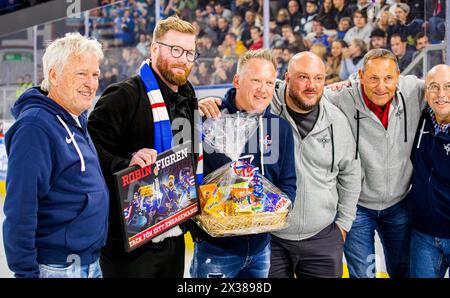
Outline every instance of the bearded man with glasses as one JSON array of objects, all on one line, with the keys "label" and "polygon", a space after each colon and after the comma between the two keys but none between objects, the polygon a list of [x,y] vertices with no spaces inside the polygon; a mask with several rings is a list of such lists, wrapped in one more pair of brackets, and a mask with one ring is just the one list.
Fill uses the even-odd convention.
[{"label": "bearded man with glasses", "polygon": [[[139,74],[117,84],[109,86],[103,93],[90,116],[88,128],[98,152],[102,168],[110,193],[109,229],[106,247],[101,254],[101,266],[105,277],[183,277],[184,267],[185,246],[183,233],[187,230],[187,223],[176,226],[129,253],[125,252],[124,237],[121,225],[121,209],[115,194],[113,173],[133,165],[144,167],[155,162],[157,154],[169,149],[174,145],[179,145],[173,140],[194,141],[194,112],[197,108],[197,100],[192,86],[187,79],[197,57],[195,28],[191,24],[176,17],[170,17],[156,24],[153,36],[154,40],[150,47],[151,59],[144,62],[139,69]],[[197,149],[192,148],[193,152],[198,153]],[[194,158],[199,159],[197,153]]]}]

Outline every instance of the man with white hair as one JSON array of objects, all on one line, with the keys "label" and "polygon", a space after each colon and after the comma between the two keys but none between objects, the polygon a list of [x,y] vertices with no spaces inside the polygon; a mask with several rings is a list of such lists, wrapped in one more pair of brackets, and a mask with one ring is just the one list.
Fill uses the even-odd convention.
[{"label": "man with white hair", "polygon": [[450,69],[448,65],[440,64],[431,69],[426,78],[426,87],[425,98],[428,104],[422,116],[417,134],[416,143],[413,149],[414,171],[411,193],[412,219],[411,256],[411,277],[430,278],[443,278],[450,265],[450,179],[449,175],[450,163]]},{"label": "man with white hair", "polygon": [[109,205],[108,191],[100,167],[98,156],[87,130],[86,112],[91,106],[98,87],[100,71],[99,64],[103,57],[101,46],[96,40],[86,38],[74,32],[52,42],[47,48],[43,57],[44,79],[40,87],[33,87],[24,92],[15,104],[11,111],[16,121],[6,134],[6,149],[9,156],[7,179],[7,193],[4,209],[6,217],[3,227],[3,233],[6,256],[9,267],[17,277],[41,278],[52,277],[102,277],[99,262],[99,251],[105,244],[108,225],[107,221]]}]

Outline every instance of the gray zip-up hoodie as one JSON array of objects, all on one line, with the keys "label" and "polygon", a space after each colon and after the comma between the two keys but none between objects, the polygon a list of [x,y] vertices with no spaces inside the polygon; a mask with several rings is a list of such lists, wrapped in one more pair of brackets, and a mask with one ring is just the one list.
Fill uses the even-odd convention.
[{"label": "gray zip-up hoodie", "polygon": [[359,160],[354,159],[355,151],[355,143],[347,119],[335,106],[324,100],[320,101],[318,118],[312,130],[303,140],[294,121],[286,109],[285,98],[286,82],[278,80],[271,106],[271,112],[287,120],[293,127],[295,152],[295,166],[297,178],[297,185],[296,200],[289,218],[289,228],[272,233],[278,237],[289,240],[303,240],[313,236],[335,221],[344,230],[349,231],[356,214],[356,206],[361,186],[361,172]]},{"label": "gray zip-up hoodie", "polygon": [[362,189],[358,204],[364,207],[374,210],[383,210],[392,206],[401,201],[409,192],[412,175],[412,165],[410,159],[410,155],[421,112],[425,106],[423,99],[424,81],[414,76],[400,76],[398,81],[397,90],[390,106],[387,129],[385,129],[381,122],[371,110],[366,106],[362,94],[360,81],[358,74],[353,74],[350,78],[351,86],[344,88],[340,91],[325,90],[324,96],[338,107],[346,116],[349,121],[356,143],[361,162],[362,174]]}]

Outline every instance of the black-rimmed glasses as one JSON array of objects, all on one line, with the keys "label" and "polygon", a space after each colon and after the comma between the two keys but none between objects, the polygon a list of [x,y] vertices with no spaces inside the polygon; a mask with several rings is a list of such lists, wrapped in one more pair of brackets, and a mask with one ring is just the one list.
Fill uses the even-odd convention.
[{"label": "black-rimmed glasses", "polygon": [[186,50],[179,46],[173,45],[169,45],[161,42],[155,41],[155,43],[163,45],[168,47],[172,50],[170,52],[173,58],[177,58],[181,57],[186,51],[186,57],[187,61],[192,62],[193,62],[198,58],[199,54],[198,52],[190,50]]}]

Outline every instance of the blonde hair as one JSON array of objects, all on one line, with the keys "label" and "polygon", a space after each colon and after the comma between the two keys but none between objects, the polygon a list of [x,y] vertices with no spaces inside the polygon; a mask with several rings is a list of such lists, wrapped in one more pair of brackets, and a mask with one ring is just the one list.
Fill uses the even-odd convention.
[{"label": "blonde hair", "polygon": [[310,49],[311,52],[315,54],[319,57],[320,57],[322,61],[325,61],[326,59],[327,50],[325,46],[323,44],[319,43],[315,44],[313,44]]},{"label": "blonde hair", "polygon": [[250,50],[243,54],[239,59],[237,67],[237,72],[239,75],[245,65],[247,64],[249,60],[254,59],[262,59],[268,61],[272,63],[275,69],[277,69],[277,63],[271,51],[267,49],[260,49],[256,50]]},{"label": "blonde hair", "polygon": [[46,49],[42,59],[43,65],[43,70],[44,78],[41,84],[41,90],[48,92],[50,88],[49,73],[49,69],[55,68],[59,73],[63,69],[71,55],[79,55],[88,52],[93,52],[100,62],[104,57],[101,44],[96,39],[84,37],[80,33],[77,32],[73,33],[68,33],[62,38],[57,39],[49,44]]},{"label": "blonde hair", "polygon": [[185,33],[189,34],[196,35],[196,30],[194,26],[192,24],[181,19],[177,16],[172,16],[160,21],[156,26],[153,33],[154,40],[156,41],[166,34],[169,30],[173,30],[181,33]]}]

